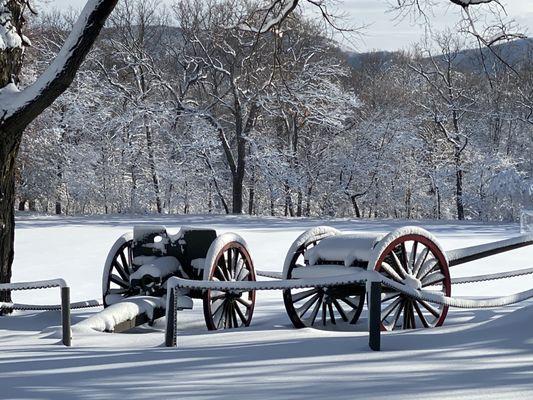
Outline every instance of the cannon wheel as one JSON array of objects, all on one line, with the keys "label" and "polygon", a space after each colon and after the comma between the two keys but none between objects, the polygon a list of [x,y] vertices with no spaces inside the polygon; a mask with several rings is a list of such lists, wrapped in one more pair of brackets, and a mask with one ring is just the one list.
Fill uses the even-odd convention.
[{"label": "cannon wheel", "polygon": [[[418,289],[422,289],[435,292],[447,296],[451,296],[451,282],[447,260],[443,253],[433,240],[425,236],[417,234],[408,234],[399,237],[391,242],[381,253],[375,265],[374,270],[391,279]],[[430,328],[442,325],[448,312],[448,306],[441,305],[437,306],[421,300],[414,299],[384,286],[382,292],[381,328],[385,331],[400,329]]]},{"label": "cannon wheel", "polygon": [[[102,293],[102,298],[104,307],[121,300],[132,295],[129,280],[129,275],[133,272],[132,265],[132,249],[133,237],[131,233],[126,233],[119,238],[112,247],[107,257],[103,272]],[[114,301],[110,302],[109,300],[111,296],[116,297]]]},{"label": "cannon wheel", "polygon": [[[203,297],[204,318],[208,329],[212,330],[234,328],[249,326],[251,322],[255,304],[255,291],[253,290],[247,292],[233,293],[214,290],[206,290]],[[208,279],[212,281],[255,281],[256,277],[252,260],[245,246],[241,243],[235,241],[231,241],[223,246],[213,259],[212,263],[206,266],[209,270]]]},{"label": "cannon wheel", "polygon": [[[352,285],[327,288],[295,289],[288,289],[283,291],[283,297],[287,313],[295,328],[311,327],[316,328],[350,328],[358,321],[364,305],[365,297],[365,287],[356,287]],[[295,251],[286,274],[286,279],[292,279],[292,271],[296,268],[305,267],[304,256],[306,251],[317,244],[319,240],[312,240],[303,244]]]}]

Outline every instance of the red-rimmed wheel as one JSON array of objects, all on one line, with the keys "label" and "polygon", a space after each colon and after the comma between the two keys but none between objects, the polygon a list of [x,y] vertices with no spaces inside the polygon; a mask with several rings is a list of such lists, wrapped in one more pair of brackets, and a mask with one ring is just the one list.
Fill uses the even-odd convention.
[{"label": "red-rimmed wheel", "polygon": [[[392,241],[381,253],[376,263],[375,270],[388,278],[416,289],[421,289],[435,293],[450,296],[451,292],[451,282],[446,258],[440,249],[430,238],[417,234],[407,234]],[[426,328],[441,326],[445,320],[448,310],[448,306],[430,304],[430,303],[412,298],[383,285],[382,292],[381,324],[383,330]]]},{"label": "red-rimmed wheel", "polygon": [[[288,289],[283,291],[284,304],[288,315],[295,328],[309,327],[327,329],[351,329],[360,317],[365,302],[365,288],[352,285],[346,285],[326,288]],[[303,244],[295,251],[284,279],[292,279],[295,271],[300,268],[306,268],[305,253],[320,241],[314,240]]]},{"label": "red-rimmed wheel", "polygon": [[133,290],[130,284],[129,277],[133,271],[132,260],[132,246],[133,240],[131,232],[121,236],[112,247],[107,257],[103,272],[102,291],[102,297],[104,308],[134,294]]},{"label": "red-rimmed wheel", "polygon": [[[255,304],[255,290],[235,293],[213,290],[206,290],[203,299],[204,318],[208,329],[212,330],[234,328],[249,326],[251,322]],[[208,279],[212,281],[256,281],[255,272],[251,258],[245,246],[238,242],[233,241],[224,245],[213,258],[209,265],[204,266],[209,269]]]}]

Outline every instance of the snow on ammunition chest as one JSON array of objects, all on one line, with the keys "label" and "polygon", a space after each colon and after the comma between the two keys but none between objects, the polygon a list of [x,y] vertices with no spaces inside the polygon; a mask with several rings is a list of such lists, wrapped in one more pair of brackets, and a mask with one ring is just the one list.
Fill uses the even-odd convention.
[{"label": "snow on ammunition chest", "polygon": [[372,251],[376,243],[383,237],[375,234],[361,233],[356,234],[334,235],[321,240],[317,245],[307,250],[305,254],[305,259],[309,265],[314,265],[318,263],[325,263],[329,261],[341,262],[346,266],[351,266],[355,261],[368,262]]}]

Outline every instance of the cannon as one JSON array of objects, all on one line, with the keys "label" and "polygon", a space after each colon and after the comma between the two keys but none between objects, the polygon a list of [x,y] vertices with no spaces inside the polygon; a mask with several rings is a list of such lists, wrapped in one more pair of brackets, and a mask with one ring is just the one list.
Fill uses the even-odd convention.
[{"label": "cannon", "polygon": [[[106,260],[103,273],[102,296],[104,308],[141,296],[152,297],[163,297],[167,291],[165,285],[169,277],[174,276],[195,280],[232,281],[256,281],[254,266],[245,241],[238,234],[226,233],[218,236],[215,230],[183,227],[176,235],[169,235],[164,226],[135,226],[133,233],[126,233],[119,238],[112,247]],[[209,330],[235,328],[250,325],[255,303],[255,291],[234,293],[206,290],[191,290],[184,297],[190,302],[188,308],[192,307],[192,299],[202,299],[206,325]],[[148,314],[144,313],[114,325],[113,332],[120,332],[164,316],[164,306],[160,305]]]},{"label": "cannon", "polygon": [[[420,227],[402,227],[386,235],[364,232],[346,234],[327,226],[315,227],[301,234],[290,247],[284,262],[282,273],[256,271],[246,243],[239,235],[228,233],[217,236],[216,231],[209,229],[182,228],[176,235],[169,235],[163,226],[141,226],[134,228],[133,234],[126,234],[120,237],[111,249],[104,268],[102,296],[105,308],[144,297],[151,299],[164,299],[170,291],[167,284],[173,276],[182,281],[171,283],[182,289],[173,297],[173,309],[192,308],[192,299],[202,299],[204,317],[208,330],[236,328],[250,325],[254,309],[256,290],[277,289],[283,291],[283,300],[288,317],[296,328],[310,327],[323,329],[352,330],[360,317],[368,294],[368,282],[381,282],[379,323],[382,331],[437,327],[443,324],[447,315],[450,300],[457,307],[470,307],[465,300],[455,300],[450,297],[452,284],[505,278],[533,273],[533,269],[528,269],[474,277],[451,279],[449,267],[533,244],[533,236],[525,235],[480,246],[474,246],[445,252],[432,234]],[[165,301],[151,302],[155,310],[139,314],[127,320],[123,318],[109,330],[117,332],[154,320],[167,314],[168,325],[168,305]],[[256,275],[279,279],[276,283],[256,282]],[[499,302],[507,304],[517,299],[503,299]],[[481,306],[501,303],[496,301]]]}]

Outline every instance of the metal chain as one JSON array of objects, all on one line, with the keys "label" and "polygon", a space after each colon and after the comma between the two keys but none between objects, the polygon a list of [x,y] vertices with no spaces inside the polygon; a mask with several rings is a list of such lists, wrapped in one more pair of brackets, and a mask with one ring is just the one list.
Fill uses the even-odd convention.
[{"label": "metal chain", "polygon": [[[0,309],[4,309],[22,311],[56,311],[61,310],[61,305],[33,305],[29,304],[9,303],[0,303]],[[86,301],[82,301],[69,304],[71,309],[78,309],[91,308],[98,307],[102,305],[100,301],[96,300],[90,300]]]},{"label": "metal chain", "polygon": [[490,274],[484,275],[465,277],[455,278],[451,279],[451,284],[461,284],[481,282],[486,281],[503,279],[516,277],[520,276],[533,274],[533,268],[527,268],[529,269],[524,269],[507,272]]}]

